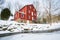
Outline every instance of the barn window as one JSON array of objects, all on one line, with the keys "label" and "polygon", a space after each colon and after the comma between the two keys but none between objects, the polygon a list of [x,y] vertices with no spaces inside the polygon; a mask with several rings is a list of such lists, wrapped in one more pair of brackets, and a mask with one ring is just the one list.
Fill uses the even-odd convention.
[{"label": "barn window", "polygon": [[34,16],[36,16],[36,13],[34,13]]},{"label": "barn window", "polygon": [[24,14],[21,14],[21,18],[24,18]]},{"label": "barn window", "polygon": [[33,13],[32,11],[32,15],[33,17]]},{"label": "barn window", "polygon": [[30,16],[28,16],[28,19],[30,19]]},{"label": "barn window", "polygon": [[31,10],[31,5],[30,8]]},{"label": "barn window", "polygon": [[27,11],[30,13],[30,10]]},{"label": "barn window", "polygon": [[35,9],[32,10],[35,11]]}]

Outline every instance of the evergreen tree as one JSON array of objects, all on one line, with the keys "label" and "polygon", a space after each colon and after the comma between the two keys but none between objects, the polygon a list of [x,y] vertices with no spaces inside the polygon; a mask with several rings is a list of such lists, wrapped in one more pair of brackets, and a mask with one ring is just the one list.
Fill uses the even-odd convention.
[{"label": "evergreen tree", "polygon": [[2,10],[1,13],[1,20],[8,20],[10,16],[11,15],[12,15],[9,9],[7,8],[6,8]]}]

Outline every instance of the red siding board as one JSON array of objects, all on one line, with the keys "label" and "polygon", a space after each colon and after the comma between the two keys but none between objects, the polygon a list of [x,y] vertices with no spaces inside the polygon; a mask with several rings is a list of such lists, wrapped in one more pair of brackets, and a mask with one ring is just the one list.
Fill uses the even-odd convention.
[{"label": "red siding board", "polygon": [[[20,19],[31,20],[32,21],[32,17],[34,17],[34,19],[37,19],[37,13],[36,10],[33,5],[26,5],[26,6],[24,6],[23,8],[19,10],[20,12],[24,12],[24,17],[23,18],[21,17],[22,16],[22,13],[18,13],[17,11],[16,14],[14,15],[14,19],[18,19],[19,17]],[[33,15],[32,15],[32,12],[33,12]],[[30,17],[29,16],[30,16]],[[29,17],[29,18],[28,18]]]}]

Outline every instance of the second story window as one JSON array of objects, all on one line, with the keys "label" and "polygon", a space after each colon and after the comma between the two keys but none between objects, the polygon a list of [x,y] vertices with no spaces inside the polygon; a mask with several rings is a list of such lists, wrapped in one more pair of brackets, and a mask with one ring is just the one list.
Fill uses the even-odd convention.
[{"label": "second story window", "polygon": [[30,8],[31,10],[31,5]]},{"label": "second story window", "polygon": [[34,17],[35,16],[38,14],[34,13]]},{"label": "second story window", "polygon": [[28,11],[30,15],[30,10],[28,10]]},{"label": "second story window", "polygon": [[32,11],[32,15],[33,17],[33,13]]}]

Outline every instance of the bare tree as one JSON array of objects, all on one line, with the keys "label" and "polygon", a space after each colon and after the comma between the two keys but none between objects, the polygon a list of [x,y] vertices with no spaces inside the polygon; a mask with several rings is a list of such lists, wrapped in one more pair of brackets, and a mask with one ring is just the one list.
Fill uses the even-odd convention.
[{"label": "bare tree", "polygon": [[[48,3],[48,7],[43,6],[43,8],[44,8],[46,13],[49,14],[49,19],[51,23],[52,21],[52,16],[51,15],[58,10],[60,10],[60,7],[56,6],[57,4],[58,6],[59,1],[55,2],[55,0],[46,0]],[[43,5],[44,5],[44,4],[43,3]],[[57,11],[57,13],[58,13],[58,12]]]},{"label": "bare tree", "polygon": [[15,10],[17,11],[21,9],[22,5],[23,4],[18,4],[20,3],[16,2],[15,7],[16,9]]},{"label": "bare tree", "polygon": [[36,10],[39,11],[39,4],[40,6],[39,1],[33,1],[33,5],[35,5]]}]

